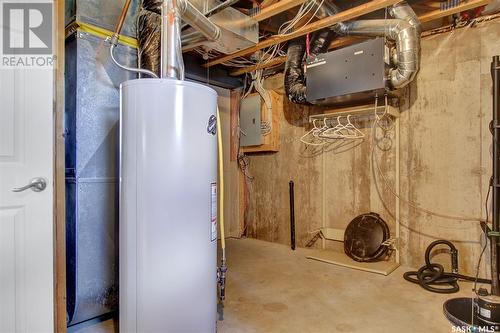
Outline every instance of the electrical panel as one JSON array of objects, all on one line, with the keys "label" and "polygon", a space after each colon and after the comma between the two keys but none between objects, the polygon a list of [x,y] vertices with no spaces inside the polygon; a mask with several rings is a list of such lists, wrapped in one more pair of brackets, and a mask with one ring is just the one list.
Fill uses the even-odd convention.
[{"label": "electrical panel", "polygon": [[376,38],[360,43],[310,58],[307,62],[306,67],[307,89],[307,99],[310,103],[327,105],[346,104],[354,102],[372,100],[376,95],[381,96],[386,92],[386,73],[389,63],[388,51],[383,38]]},{"label": "electrical panel", "polygon": [[259,94],[250,95],[242,100],[240,108],[240,146],[243,147],[262,145],[261,115],[262,102],[261,98]]}]

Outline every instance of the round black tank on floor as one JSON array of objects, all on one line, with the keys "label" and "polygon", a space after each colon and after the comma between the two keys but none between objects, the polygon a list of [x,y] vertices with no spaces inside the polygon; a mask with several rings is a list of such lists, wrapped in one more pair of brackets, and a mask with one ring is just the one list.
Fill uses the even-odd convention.
[{"label": "round black tank on floor", "polygon": [[475,309],[476,305],[472,298],[454,298],[446,301],[443,305],[443,311],[446,317],[456,328],[454,331],[459,332],[481,332],[485,333],[494,332],[500,332],[500,327],[497,325],[493,325],[480,320],[477,316]]}]

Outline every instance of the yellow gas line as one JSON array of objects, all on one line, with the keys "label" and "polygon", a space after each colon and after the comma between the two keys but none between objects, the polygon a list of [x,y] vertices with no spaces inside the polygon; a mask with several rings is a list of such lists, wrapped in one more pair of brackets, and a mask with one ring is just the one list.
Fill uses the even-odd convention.
[{"label": "yellow gas line", "polygon": [[217,120],[217,130],[218,152],[218,160],[219,182],[218,190],[219,192],[219,219],[220,231],[222,254],[222,259],[225,263],[225,242],[224,219],[224,178],[223,155],[222,130],[219,109],[217,106],[216,122]]}]

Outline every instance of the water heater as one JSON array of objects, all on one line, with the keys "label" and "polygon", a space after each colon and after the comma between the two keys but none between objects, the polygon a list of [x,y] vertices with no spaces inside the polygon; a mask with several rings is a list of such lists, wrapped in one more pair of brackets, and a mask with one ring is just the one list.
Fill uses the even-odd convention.
[{"label": "water heater", "polygon": [[216,260],[217,244],[217,144],[215,132],[215,120],[217,97],[215,90],[200,84],[172,79],[141,79],[124,82],[121,87],[121,103],[120,144],[121,148],[120,179],[120,331],[129,333],[168,332],[216,332],[217,276]]}]

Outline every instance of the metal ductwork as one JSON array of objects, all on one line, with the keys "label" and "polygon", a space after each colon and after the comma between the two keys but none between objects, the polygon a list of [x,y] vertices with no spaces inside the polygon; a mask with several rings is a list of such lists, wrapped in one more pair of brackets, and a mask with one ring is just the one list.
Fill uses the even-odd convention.
[{"label": "metal ductwork", "polygon": [[[388,70],[387,85],[387,90],[394,90],[404,87],[414,79],[419,69],[420,63],[420,41],[421,27],[418,18],[410,6],[404,1],[391,7],[389,13],[394,18],[388,19],[361,20],[337,24],[325,30],[330,32],[323,36],[328,41],[327,48],[335,34],[346,35],[381,37],[385,37],[395,43],[395,49],[391,61],[391,66]],[[303,64],[306,60],[305,54],[305,40],[293,40],[289,45],[287,62],[285,66],[285,89],[288,97],[293,103],[304,104],[308,102],[316,104],[317,100],[307,94]],[[340,10],[331,2],[325,1],[318,12],[321,17],[334,15]],[[316,36],[321,36],[320,34],[314,34],[311,40],[311,52],[308,59],[313,61],[308,66],[322,65],[326,58],[322,57],[321,62],[317,57],[318,53],[312,52],[314,46],[317,41]],[[336,99],[329,99],[327,95],[319,102],[339,100],[346,102],[358,95],[351,89],[348,99],[341,96],[329,96],[333,97],[341,97]],[[323,84],[333,85],[333,82],[325,82],[322,77]],[[319,53],[326,52],[323,44]],[[368,96],[367,91],[358,96]],[[347,84],[344,80],[335,84]],[[335,56],[330,54],[329,60]],[[340,91],[343,89],[331,89],[336,91]]]},{"label": "metal ductwork", "polygon": [[[182,47],[191,49],[202,45],[225,54],[229,54],[254,45],[258,42],[258,23],[230,6],[234,0],[228,0],[222,3],[217,0],[142,0],[140,12],[137,19],[138,27],[139,57],[140,67],[159,74],[163,77],[183,78]],[[160,29],[161,24],[165,25],[165,29]]]},{"label": "metal ductwork", "polygon": [[177,2],[177,6],[179,9],[180,14],[183,20],[192,27],[199,32],[204,35],[205,38],[210,41],[217,41],[221,36],[221,31],[219,27],[213,23],[203,14],[199,11],[187,0],[172,0]]},{"label": "metal ductwork", "polygon": [[[285,65],[284,80],[285,92],[291,102],[298,104],[307,104],[305,77],[303,64],[305,60],[306,47],[304,38],[299,38],[290,42],[287,51],[287,60]],[[318,31],[312,35],[310,49],[310,55],[314,56],[320,53],[325,53],[336,34],[336,26]],[[333,15],[341,11],[337,6],[328,0],[321,1],[315,0],[315,8],[311,11],[316,12],[316,17],[320,19]]]},{"label": "metal ductwork", "polygon": [[395,42],[396,46],[396,52],[394,57],[394,61],[395,68],[391,69],[389,77],[391,88],[396,89],[402,88],[411,82],[417,74],[420,64],[420,38],[421,28],[419,20],[409,5],[405,3],[400,3],[391,8],[390,13],[395,19],[361,20],[349,22],[338,25],[339,29],[337,30],[340,34],[362,36],[385,37]]},{"label": "metal ductwork", "polygon": [[186,0],[164,0],[161,6],[162,17],[161,22],[162,26],[161,33],[161,78],[172,78],[180,80],[184,80],[184,67],[181,40],[181,18],[194,28],[208,40],[212,41],[216,41],[220,38],[221,30]]},{"label": "metal ductwork", "polygon": [[172,78],[180,80],[184,80],[184,66],[181,48],[180,29],[181,21],[179,8],[176,4],[180,0],[166,0],[162,2],[161,35],[161,78]]}]

